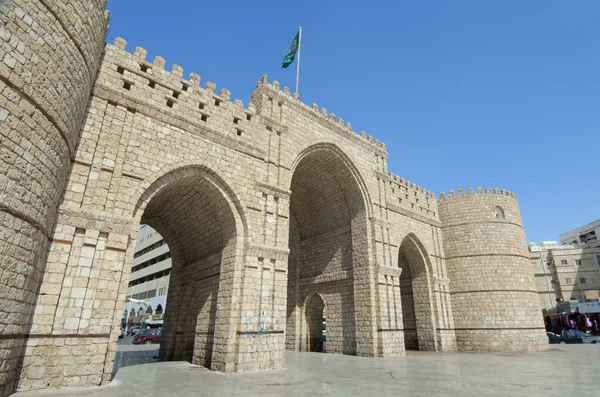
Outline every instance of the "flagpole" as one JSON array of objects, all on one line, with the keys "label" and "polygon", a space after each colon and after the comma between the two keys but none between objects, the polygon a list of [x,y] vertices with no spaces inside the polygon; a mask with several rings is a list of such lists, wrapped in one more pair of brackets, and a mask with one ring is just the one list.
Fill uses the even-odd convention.
[{"label": "flagpole", "polygon": [[299,25],[299,33],[298,52],[298,58],[296,76],[296,94],[298,94],[299,80],[300,60],[301,43],[302,33],[302,25]]}]

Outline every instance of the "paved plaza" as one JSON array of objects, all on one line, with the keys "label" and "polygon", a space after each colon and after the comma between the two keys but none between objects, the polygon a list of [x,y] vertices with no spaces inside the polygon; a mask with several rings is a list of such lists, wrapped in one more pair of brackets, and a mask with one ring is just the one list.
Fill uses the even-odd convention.
[{"label": "paved plaza", "polygon": [[600,345],[564,345],[542,352],[518,354],[486,353],[447,353],[409,352],[404,358],[378,359],[319,353],[286,353],[286,369],[242,374],[229,374],[217,372],[183,362],[168,362],[130,366],[119,370],[111,385],[96,388],[18,393],[24,397],[63,396],[117,397],[186,396],[359,396],[500,396],[546,396],[564,394],[576,396],[591,396],[597,393],[597,377],[600,366]]}]

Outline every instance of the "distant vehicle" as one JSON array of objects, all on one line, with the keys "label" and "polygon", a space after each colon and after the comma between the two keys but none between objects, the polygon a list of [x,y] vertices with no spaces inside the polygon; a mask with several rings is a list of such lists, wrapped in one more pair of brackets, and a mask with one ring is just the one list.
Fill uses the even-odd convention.
[{"label": "distant vehicle", "polygon": [[162,328],[158,328],[156,329],[152,329],[140,330],[134,337],[132,341],[133,344],[152,344],[154,343],[159,344],[161,340]]},{"label": "distant vehicle", "polygon": [[600,337],[591,335],[579,330],[563,330],[560,335],[549,332],[547,333],[549,338],[549,343],[568,344],[566,343],[573,344],[577,343],[579,344],[583,343],[590,344],[596,344],[600,343]]},{"label": "distant vehicle", "polygon": [[136,331],[140,330],[140,326],[131,326],[127,331],[127,336],[135,335]]}]

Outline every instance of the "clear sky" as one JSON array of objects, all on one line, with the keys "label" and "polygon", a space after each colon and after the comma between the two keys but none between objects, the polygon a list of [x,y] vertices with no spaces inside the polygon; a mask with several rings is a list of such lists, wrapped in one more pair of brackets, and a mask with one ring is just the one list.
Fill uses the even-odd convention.
[{"label": "clear sky", "polygon": [[224,87],[246,104],[261,74],[294,88],[296,63],[286,70],[279,67],[300,23],[303,27],[300,88],[301,100],[309,105],[315,102],[352,124],[355,131],[364,130],[388,145],[388,170],[437,193],[463,187],[498,187],[513,191],[518,195],[528,241],[558,240],[558,235],[600,218],[600,160],[598,144],[600,121],[600,6],[599,0],[561,1],[535,0],[519,1],[443,0],[421,1],[285,1],[109,0],[111,15],[109,42],[119,35],[127,40],[129,52],[140,46],[147,49],[149,61],[159,54],[167,59],[167,69],[174,63],[183,67],[186,79],[192,71],[217,84],[217,91]]}]

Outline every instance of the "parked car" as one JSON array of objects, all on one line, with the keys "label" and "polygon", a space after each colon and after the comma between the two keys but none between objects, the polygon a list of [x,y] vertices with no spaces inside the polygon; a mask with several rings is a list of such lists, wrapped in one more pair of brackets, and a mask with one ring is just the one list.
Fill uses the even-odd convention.
[{"label": "parked car", "polygon": [[135,344],[151,344],[155,343],[159,344],[161,340],[162,329],[160,327],[156,329],[150,329],[142,330],[135,334],[132,343]]},{"label": "parked car", "polygon": [[572,343],[588,343],[595,344],[600,343],[600,337],[591,335],[579,330],[563,330],[560,335],[549,332],[547,333],[549,338],[549,343],[557,343],[561,344]]}]

